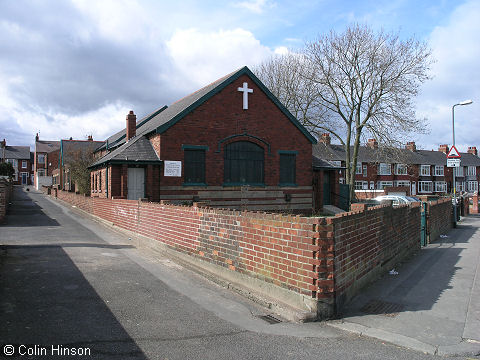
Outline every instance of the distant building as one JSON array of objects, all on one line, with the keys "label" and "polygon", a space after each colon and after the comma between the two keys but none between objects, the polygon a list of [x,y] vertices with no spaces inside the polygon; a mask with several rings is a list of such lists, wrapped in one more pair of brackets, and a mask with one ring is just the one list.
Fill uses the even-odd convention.
[{"label": "distant building", "polygon": [[6,140],[4,139],[0,143],[0,161],[12,164],[13,168],[14,168],[13,183],[17,185],[32,185],[32,173],[33,175],[32,166],[30,148],[29,146],[13,146],[7,145]]}]

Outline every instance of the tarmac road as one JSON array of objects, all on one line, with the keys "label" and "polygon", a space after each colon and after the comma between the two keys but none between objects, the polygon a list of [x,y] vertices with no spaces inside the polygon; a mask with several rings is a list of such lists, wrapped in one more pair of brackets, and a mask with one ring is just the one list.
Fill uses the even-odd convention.
[{"label": "tarmac road", "polygon": [[0,354],[7,358],[42,359],[334,359],[431,359],[436,357],[340,330],[323,323],[294,324],[285,322],[270,324],[258,316],[269,314],[268,309],[262,308],[238,295],[216,285],[162,256],[137,250],[126,236],[88,218],[71,208],[62,206],[42,194],[16,187],[14,200],[6,224],[0,225]]}]

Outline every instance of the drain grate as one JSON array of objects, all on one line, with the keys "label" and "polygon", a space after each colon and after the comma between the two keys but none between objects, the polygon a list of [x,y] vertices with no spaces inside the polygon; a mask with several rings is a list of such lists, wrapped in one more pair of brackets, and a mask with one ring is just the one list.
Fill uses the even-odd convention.
[{"label": "drain grate", "polygon": [[388,316],[389,317],[393,317],[397,316],[399,312],[400,312],[404,309],[404,305],[400,304],[392,303],[380,300],[372,300],[361,308],[360,311],[367,314],[380,315]]},{"label": "drain grate", "polygon": [[278,319],[271,315],[258,315],[259,318],[269,323],[270,324],[274,324],[281,323],[282,321]]}]

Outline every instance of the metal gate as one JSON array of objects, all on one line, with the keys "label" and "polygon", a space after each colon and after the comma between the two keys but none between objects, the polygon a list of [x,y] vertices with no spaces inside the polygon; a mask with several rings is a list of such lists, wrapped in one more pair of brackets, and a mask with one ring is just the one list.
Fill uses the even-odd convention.
[{"label": "metal gate", "polygon": [[422,204],[421,215],[421,230],[420,228],[421,234],[421,246],[426,246],[427,244],[427,225],[426,227],[427,221],[427,203],[423,202]]}]

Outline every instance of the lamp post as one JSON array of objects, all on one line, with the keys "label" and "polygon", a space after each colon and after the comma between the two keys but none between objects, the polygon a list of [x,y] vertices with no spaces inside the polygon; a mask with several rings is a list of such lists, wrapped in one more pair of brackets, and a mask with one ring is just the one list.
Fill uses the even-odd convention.
[{"label": "lamp post", "polygon": [[[453,183],[454,205],[453,212],[454,218],[453,227],[456,227],[457,221],[457,210],[456,189],[456,168],[453,168]],[[455,146],[455,137],[454,118],[454,111],[456,106],[461,106],[468,105],[472,104],[473,100],[466,100],[452,106],[452,124],[453,144],[454,148]]]}]

